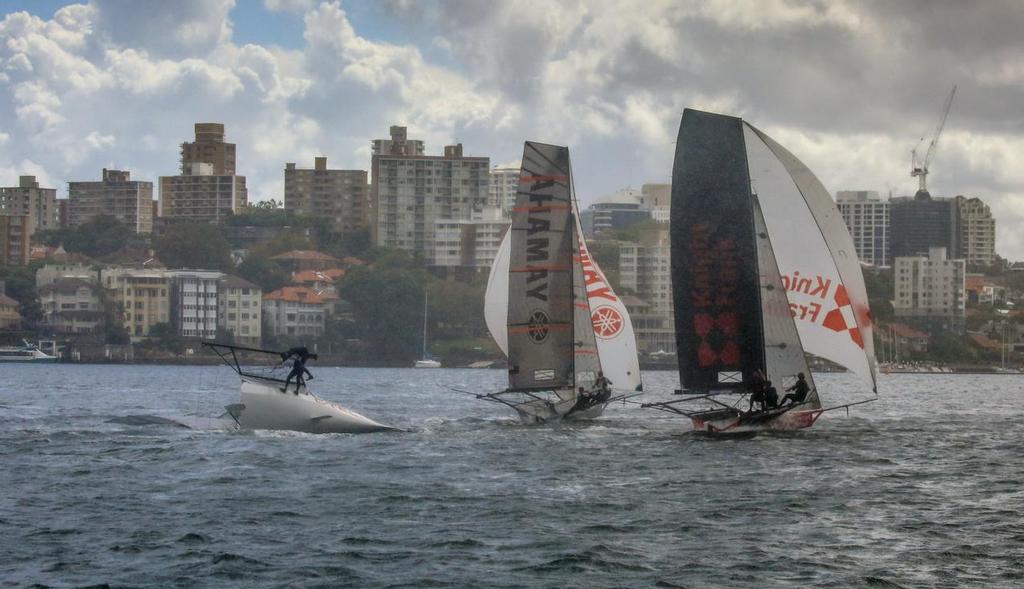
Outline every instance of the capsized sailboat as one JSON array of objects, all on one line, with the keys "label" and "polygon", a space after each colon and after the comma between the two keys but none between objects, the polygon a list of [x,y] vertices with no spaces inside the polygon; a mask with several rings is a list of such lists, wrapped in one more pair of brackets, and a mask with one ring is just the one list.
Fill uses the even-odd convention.
[{"label": "capsized sailboat", "polygon": [[568,148],[532,142],[525,143],[519,190],[512,214],[512,226],[502,242],[490,274],[485,297],[485,319],[494,341],[509,358],[509,389],[477,397],[511,406],[524,422],[533,423],[568,418],[591,418],[599,416],[609,403],[641,391],[642,385],[636,343],[628,312],[587,250],[579,219],[572,182]]},{"label": "capsized sailboat", "polygon": [[[398,428],[381,424],[334,402],[317,397],[303,385],[294,393],[295,384],[289,385],[287,392],[282,392],[286,382],[281,376],[280,352],[203,341],[204,346],[209,348],[237,373],[241,379],[240,402],[226,407],[227,411],[241,429],[287,430],[311,433],[365,433],[394,430]],[[263,359],[272,365],[261,367],[247,365],[254,359]]]},{"label": "capsized sailboat", "polygon": [[[673,172],[671,219],[673,297],[682,399],[644,405],[690,417],[695,430],[716,433],[809,428],[826,411],[877,399],[876,367],[867,294],[852,240],[831,196],[811,171],[787,150],[753,126],[739,118],[686,109],[680,126]],[[805,357],[805,351],[836,363],[865,378],[873,396],[827,407],[822,404]],[[749,397],[754,391],[766,391],[765,378],[780,394],[793,388],[801,374],[805,375],[806,393],[778,407],[769,400],[756,407]]]}]

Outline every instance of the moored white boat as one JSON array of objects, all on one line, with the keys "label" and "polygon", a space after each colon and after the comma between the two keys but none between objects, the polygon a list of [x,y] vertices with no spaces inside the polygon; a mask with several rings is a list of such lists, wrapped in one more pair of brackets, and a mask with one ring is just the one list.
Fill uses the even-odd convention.
[{"label": "moored white boat", "polygon": [[22,346],[10,346],[0,347],[0,362],[56,362],[58,358],[43,352],[37,346],[26,341]]}]

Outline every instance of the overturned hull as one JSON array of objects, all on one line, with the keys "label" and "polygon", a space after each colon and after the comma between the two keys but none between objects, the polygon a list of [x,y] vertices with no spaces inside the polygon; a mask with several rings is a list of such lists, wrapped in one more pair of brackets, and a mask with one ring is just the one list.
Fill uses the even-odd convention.
[{"label": "overturned hull", "polygon": [[302,386],[298,395],[294,394],[294,389],[290,386],[287,393],[281,391],[280,383],[242,376],[240,404],[227,407],[229,412],[243,429],[289,430],[310,433],[366,433],[397,430],[396,428],[379,423],[333,402],[322,399],[310,393]]}]

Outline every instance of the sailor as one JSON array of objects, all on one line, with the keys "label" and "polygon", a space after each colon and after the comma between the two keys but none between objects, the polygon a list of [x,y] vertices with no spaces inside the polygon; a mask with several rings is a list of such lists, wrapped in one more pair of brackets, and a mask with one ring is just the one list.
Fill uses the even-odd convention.
[{"label": "sailor", "polygon": [[603,373],[600,369],[594,382],[594,398],[596,402],[605,402],[611,395],[611,387],[612,383]]},{"label": "sailor", "polygon": [[292,368],[286,379],[286,382],[282,392],[286,392],[292,378],[296,378],[296,387],[294,392],[297,396],[301,387],[305,385],[304,375],[308,375],[311,380],[313,376],[305,366],[305,362],[311,358],[314,360],[318,358],[317,354],[311,353],[304,347],[290,349],[287,353],[281,355],[286,359],[290,357],[294,356]]},{"label": "sailor", "polygon": [[765,409],[773,409],[779,406],[779,398],[777,390],[772,384],[771,381],[766,381],[766,386],[764,392],[764,398],[763,403]]},{"label": "sailor", "polygon": [[800,372],[798,375],[797,381],[790,387],[785,390],[792,393],[784,396],[781,403],[784,406],[789,400],[793,406],[804,403],[810,390],[809,386],[806,381],[804,373]]},{"label": "sailor", "polygon": [[759,405],[763,411],[765,402],[766,381],[761,370],[757,370],[752,374],[750,386],[750,397],[749,401],[748,412],[753,412],[755,403]]}]

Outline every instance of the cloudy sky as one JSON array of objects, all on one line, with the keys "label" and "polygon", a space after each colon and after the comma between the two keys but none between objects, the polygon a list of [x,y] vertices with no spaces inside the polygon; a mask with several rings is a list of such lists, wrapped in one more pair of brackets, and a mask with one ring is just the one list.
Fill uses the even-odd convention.
[{"label": "cloudy sky", "polygon": [[911,149],[937,125],[943,103],[954,83],[960,86],[928,180],[933,195],[977,195],[990,204],[998,218],[998,251],[1011,259],[1024,259],[1024,8],[1018,1],[762,0],[598,0],[553,2],[549,0],[354,1],[272,0],[96,0],[86,3],[0,0],[0,183],[12,185],[19,174],[34,174],[64,194],[67,180],[97,179],[101,167],[129,168],[139,180],[177,173],[178,143],[191,139],[194,121],[221,121],[238,147],[239,173],[249,177],[251,199],[281,198],[284,162],[310,166],[315,155],[327,155],[331,167],[368,169],[370,140],[386,136],[390,124],[403,124],[436,155],[446,143],[462,142],[468,154],[489,156],[495,164],[517,161],[524,139],[570,145],[579,195],[585,204],[620,187],[669,181],[674,137],[682,108],[691,107],[742,115],[807,162],[830,190],[863,189],[912,195],[917,181],[909,176]]}]

